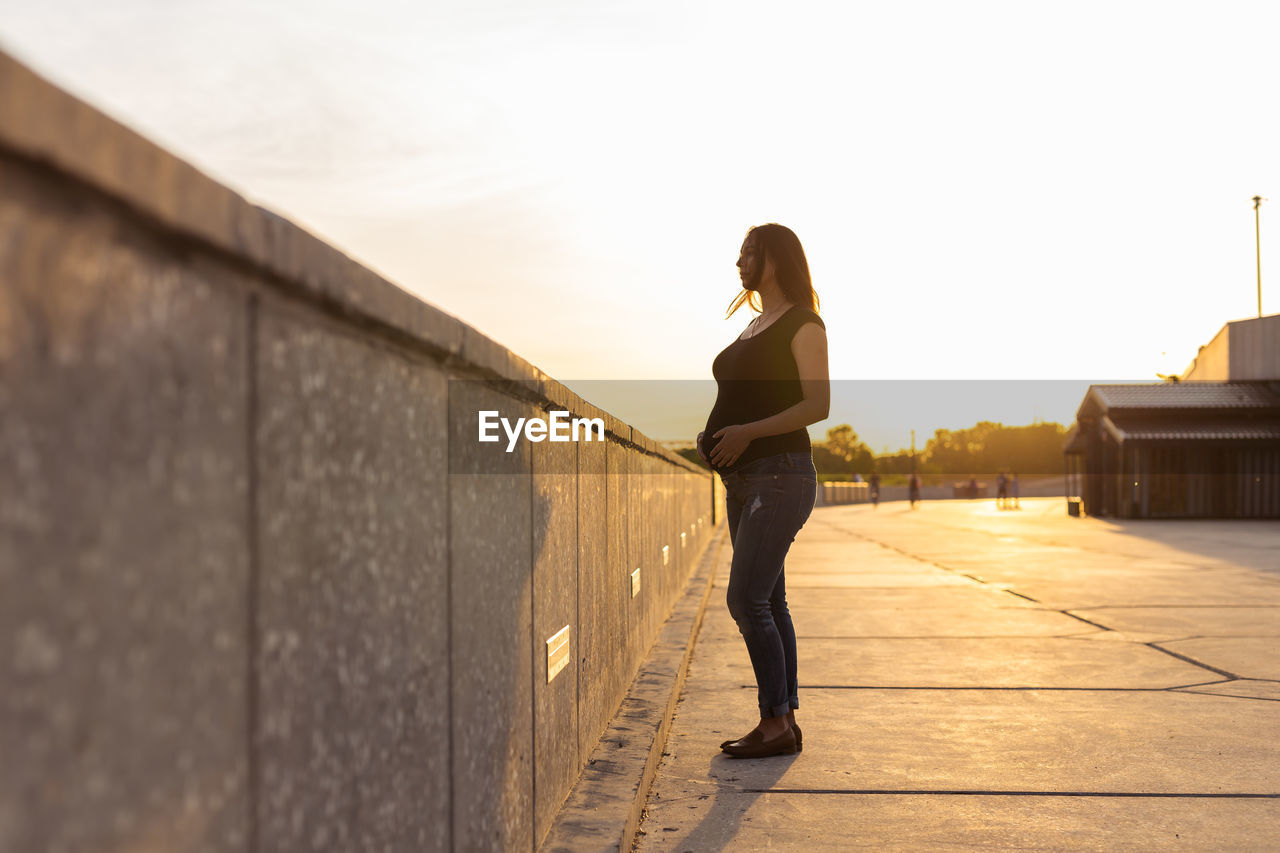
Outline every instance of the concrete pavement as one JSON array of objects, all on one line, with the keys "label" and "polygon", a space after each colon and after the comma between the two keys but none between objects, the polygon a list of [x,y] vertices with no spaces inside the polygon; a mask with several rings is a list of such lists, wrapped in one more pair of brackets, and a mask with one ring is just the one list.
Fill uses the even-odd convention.
[{"label": "concrete pavement", "polygon": [[1024,849],[1045,850],[1280,850],[1280,522],[1127,522],[1067,518],[1062,499],[1029,499],[1019,511],[996,511],[993,501],[925,502],[912,512],[905,503],[818,508],[796,541],[787,562],[788,592],[799,641],[803,751],[799,756],[735,761],[718,752],[720,741],[746,733],[755,723],[755,686],[744,645],[723,604],[731,549],[721,549],[714,586],[635,844],[639,851]]}]

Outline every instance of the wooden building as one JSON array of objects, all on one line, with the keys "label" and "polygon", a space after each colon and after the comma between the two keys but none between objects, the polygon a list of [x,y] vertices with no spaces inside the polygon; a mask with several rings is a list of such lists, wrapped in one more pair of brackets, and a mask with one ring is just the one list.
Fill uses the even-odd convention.
[{"label": "wooden building", "polygon": [[1077,419],[1067,437],[1066,452],[1069,512],[1128,518],[1280,518],[1280,382],[1176,382],[1146,385],[1092,385],[1077,413]]},{"label": "wooden building", "polygon": [[1156,384],[1092,385],[1080,407],[1065,446],[1069,513],[1132,518],[1280,518],[1280,314],[1228,323],[1199,352],[1190,367],[1175,381]]}]

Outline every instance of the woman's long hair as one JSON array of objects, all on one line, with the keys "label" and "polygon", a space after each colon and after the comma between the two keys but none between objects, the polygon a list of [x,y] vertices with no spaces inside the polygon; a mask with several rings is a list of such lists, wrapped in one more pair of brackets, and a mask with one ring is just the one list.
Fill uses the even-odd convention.
[{"label": "woman's long hair", "polygon": [[[766,257],[773,260],[777,279],[783,293],[791,303],[808,307],[817,314],[819,307],[819,300],[813,288],[807,260],[799,239],[791,229],[776,223],[769,223],[751,228],[747,236],[756,238],[758,250],[764,253],[759,262],[762,268]],[[745,289],[732,300],[725,318],[730,317],[745,303],[757,312],[763,311],[759,292]]]}]

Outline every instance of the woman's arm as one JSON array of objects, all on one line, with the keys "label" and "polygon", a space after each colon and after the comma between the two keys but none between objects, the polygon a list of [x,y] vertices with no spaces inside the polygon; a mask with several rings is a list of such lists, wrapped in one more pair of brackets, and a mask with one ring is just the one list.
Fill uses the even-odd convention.
[{"label": "woman's arm", "polygon": [[825,419],[829,416],[830,394],[826,331],[817,323],[805,323],[796,333],[791,343],[791,349],[798,369],[803,399],[791,407],[767,418],[747,424],[728,426],[716,432],[712,437],[721,439],[711,454],[713,463],[718,466],[732,464],[755,438],[788,433]]}]

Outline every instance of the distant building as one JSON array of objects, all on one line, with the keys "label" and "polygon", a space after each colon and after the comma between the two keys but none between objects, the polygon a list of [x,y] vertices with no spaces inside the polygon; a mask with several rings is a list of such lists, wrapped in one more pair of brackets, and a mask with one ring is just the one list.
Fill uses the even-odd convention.
[{"label": "distant building", "polygon": [[1280,518],[1280,314],[1226,324],[1178,380],[1165,383],[1091,386],[1078,410],[1065,445],[1069,512],[1126,518]]},{"label": "distant building", "polygon": [[1196,358],[1180,377],[1181,381],[1247,381],[1280,382],[1280,314],[1227,323],[1209,343],[1200,348]]}]

